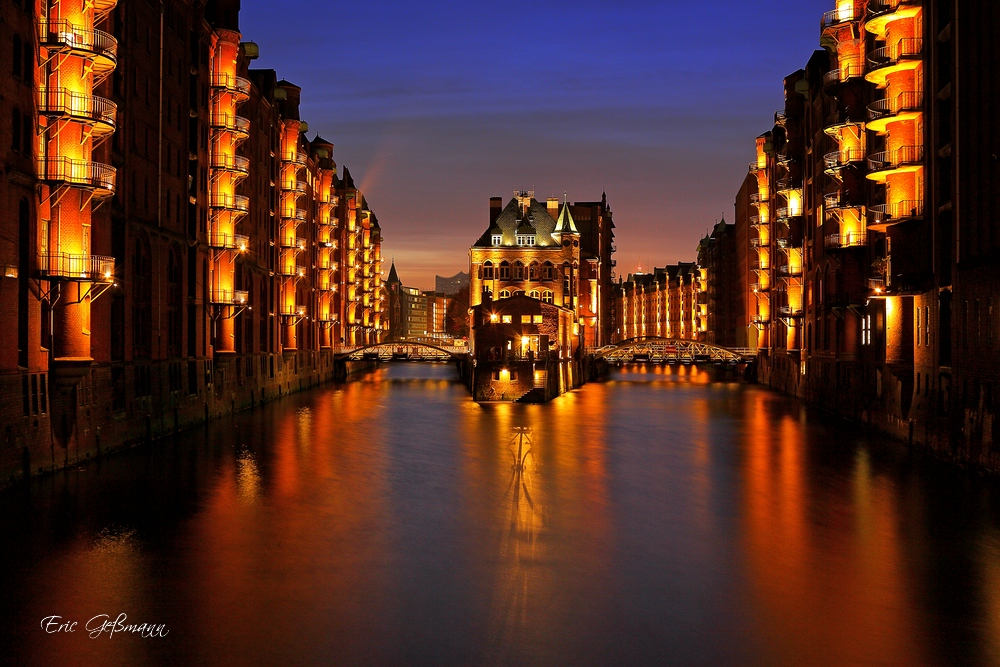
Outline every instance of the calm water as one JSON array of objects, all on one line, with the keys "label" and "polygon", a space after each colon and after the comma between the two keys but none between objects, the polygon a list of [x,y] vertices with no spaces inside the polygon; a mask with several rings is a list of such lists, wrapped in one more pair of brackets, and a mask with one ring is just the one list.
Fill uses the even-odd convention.
[{"label": "calm water", "polygon": [[[447,366],[388,365],[358,381],[294,396],[212,426],[0,494],[0,660],[27,665],[614,665],[983,665],[1000,663],[1000,509],[996,486],[907,454],[905,449],[800,408],[783,397],[691,368],[633,367],[544,405],[474,405]],[[123,613],[133,622],[166,623],[168,637],[146,639],[120,634],[89,639],[83,627],[92,616]],[[518,425],[532,428],[533,446],[522,446],[523,471],[516,470],[511,434]],[[45,634],[40,620],[53,614],[81,623],[74,634]]]}]

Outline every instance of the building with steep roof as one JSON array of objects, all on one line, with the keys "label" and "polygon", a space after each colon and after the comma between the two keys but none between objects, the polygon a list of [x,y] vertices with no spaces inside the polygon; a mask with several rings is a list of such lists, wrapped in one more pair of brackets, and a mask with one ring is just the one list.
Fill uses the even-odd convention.
[{"label": "building with steep roof", "polygon": [[[490,198],[490,225],[470,250],[470,305],[474,307],[482,302],[486,292],[494,299],[503,299],[522,292],[529,297],[573,310],[575,334],[586,347],[606,344],[610,330],[605,320],[609,312],[607,299],[611,282],[613,225],[605,197],[598,203],[575,204],[559,203],[558,198],[548,198],[543,206],[535,197],[533,191],[516,191],[505,207],[499,197]],[[575,219],[578,215],[588,222],[582,230]]]}]

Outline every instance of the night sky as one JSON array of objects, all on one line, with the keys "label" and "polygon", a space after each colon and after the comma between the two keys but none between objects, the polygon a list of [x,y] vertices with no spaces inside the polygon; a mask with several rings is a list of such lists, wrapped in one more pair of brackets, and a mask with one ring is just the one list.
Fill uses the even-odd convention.
[{"label": "night sky", "polygon": [[255,63],[302,87],[302,119],[334,145],[337,165],[348,166],[378,217],[384,233],[385,270],[393,257],[404,284],[432,289],[434,274],[449,275],[468,268],[467,249],[488,225],[489,196],[511,197],[515,189],[534,189],[538,198],[567,195],[571,201],[596,200],[606,190],[616,220],[618,272],[695,258],[697,241],[723,214],[732,223],[734,197],[753,157],[753,138],[771,127],[773,111],[782,106],[781,79],[804,65],[818,45],[820,14],[834,6],[833,0],[640,2],[351,2],[243,0],[241,20],[243,39],[259,43],[261,56]]}]

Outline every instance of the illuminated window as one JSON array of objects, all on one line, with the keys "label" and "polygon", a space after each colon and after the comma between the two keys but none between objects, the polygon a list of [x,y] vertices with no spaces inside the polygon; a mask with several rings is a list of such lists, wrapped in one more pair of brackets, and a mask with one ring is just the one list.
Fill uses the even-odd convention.
[{"label": "illuminated window", "polygon": [[504,260],[500,264],[499,269],[499,273],[498,277],[502,280],[510,280],[511,274],[509,261]]},{"label": "illuminated window", "polygon": [[550,261],[546,261],[543,266],[543,275],[542,273],[543,280],[553,280],[555,277],[555,269],[554,265]]},{"label": "illuminated window", "polygon": [[490,261],[486,261],[482,267],[482,278],[485,280],[492,280],[494,276],[494,267]]},{"label": "illuminated window", "polygon": [[543,316],[539,314],[535,315],[533,315],[533,321],[536,325],[543,322]]},{"label": "illuminated window", "polygon": [[552,290],[545,290],[542,294],[542,301],[550,304],[554,302],[554,296]]},{"label": "illuminated window", "polygon": [[494,234],[493,236],[492,234],[492,244],[496,246],[502,244],[502,235],[498,234]]},{"label": "illuminated window", "polygon": [[531,290],[533,291],[529,292],[528,296],[534,299],[540,299],[540,292],[537,290]]},{"label": "illuminated window", "polygon": [[520,246],[535,246],[535,236],[531,235],[517,235],[517,244]]},{"label": "illuminated window", "polygon": [[521,317],[521,322],[524,323],[531,323],[532,320],[532,316],[527,314],[523,314]]},{"label": "illuminated window", "polygon": [[533,281],[539,279],[539,264],[536,262],[532,262],[528,268],[528,279]]},{"label": "illuminated window", "polygon": [[511,292],[509,290],[505,289],[500,291],[500,297],[501,299],[505,298],[509,298],[511,296]]},{"label": "illuminated window", "polygon": [[524,280],[524,266],[519,260],[514,262],[513,269],[513,280]]},{"label": "illuminated window", "polygon": [[503,315],[502,318],[502,323],[504,323],[508,324],[512,323],[512,316],[510,315]]}]

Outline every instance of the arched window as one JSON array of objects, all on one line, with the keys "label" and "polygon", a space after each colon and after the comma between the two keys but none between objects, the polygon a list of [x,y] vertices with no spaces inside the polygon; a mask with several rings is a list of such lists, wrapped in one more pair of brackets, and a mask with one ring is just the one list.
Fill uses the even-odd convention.
[{"label": "arched window", "polygon": [[511,293],[508,289],[504,289],[500,291],[500,298],[503,299],[511,297]]},{"label": "arched window", "polygon": [[503,260],[500,264],[499,269],[499,280],[510,280],[511,275],[510,268],[510,264],[507,260]]},{"label": "arched window", "polygon": [[520,260],[516,260],[513,266],[513,280],[524,280],[524,266]]},{"label": "arched window", "polygon": [[482,279],[486,280],[490,280],[494,279],[494,269],[493,265],[491,261],[487,260],[482,267]]},{"label": "arched window", "polygon": [[552,304],[554,300],[554,296],[552,290],[544,290],[542,293],[542,301],[546,303]]},{"label": "arched window", "polygon": [[528,268],[528,274],[527,279],[531,281],[537,281],[539,278],[539,266],[538,262],[531,262]]},{"label": "arched window", "polygon": [[546,261],[543,266],[543,279],[548,281],[555,279],[555,270],[554,266],[551,261]]},{"label": "arched window", "polygon": [[540,299],[540,292],[537,290],[533,290],[529,292],[528,296],[531,298],[536,299]]}]

